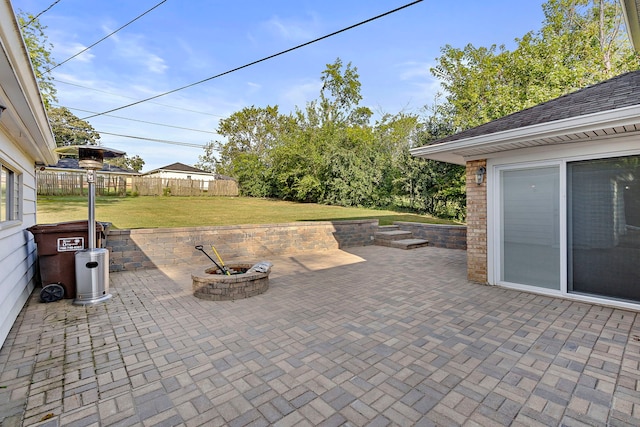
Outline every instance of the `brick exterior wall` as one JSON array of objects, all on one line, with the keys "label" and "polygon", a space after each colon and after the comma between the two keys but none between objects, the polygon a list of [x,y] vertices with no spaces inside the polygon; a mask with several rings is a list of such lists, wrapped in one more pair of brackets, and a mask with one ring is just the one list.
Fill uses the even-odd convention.
[{"label": "brick exterior wall", "polygon": [[486,175],[482,184],[476,184],[476,172],[478,168],[482,166],[486,167],[486,160],[467,161],[466,168],[467,217],[467,274],[470,281],[481,283],[487,283],[488,279],[487,274],[487,193],[486,188],[487,182]]},{"label": "brick exterior wall", "polygon": [[315,250],[325,250],[373,244],[373,235],[378,228],[378,220],[353,220],[330,222],[301,222],[281,224],[157,229],[109,230],[105,245],[110,251],[110,271],[135,270],[165,266],[193,263],[195,259],[206,262],[205,255],[193,248],[197,245],[203,245],[205,250],[212,256],[211,244],[215,246],[223,259],[251,258],[258,261],[271,255],[283,255]]},{"label": "brick exterior wall", "polygon": [[467,227],[459,225],[426,224],[410,222],[394,222],[402,231],[412,231],[413,237],[428,240],[429,246],[453,249],[467,249]]}]

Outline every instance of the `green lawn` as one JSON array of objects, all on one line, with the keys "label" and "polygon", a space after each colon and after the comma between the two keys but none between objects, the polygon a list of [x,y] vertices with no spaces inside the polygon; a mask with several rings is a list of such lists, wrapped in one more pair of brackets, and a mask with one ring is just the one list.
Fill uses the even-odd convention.
[{"label": "green lawn", "polygon": [[[111,222],[113,228],[124,229],[181,227],[281,223],[299,221],[339,220],[352,219],[379,219],[380,225],[388,225],[396,221],[403,221],[444,224],[454,224],[453,222],[439,219],[424,215],[418,215],[382,210],[351,208],[313,204],[305,204],[253,198],[236,197],[96,197],[96,221]],[[86,197],[38,197],[37,222],[41,224],[87,219],[88,215],[88,201]]]}]

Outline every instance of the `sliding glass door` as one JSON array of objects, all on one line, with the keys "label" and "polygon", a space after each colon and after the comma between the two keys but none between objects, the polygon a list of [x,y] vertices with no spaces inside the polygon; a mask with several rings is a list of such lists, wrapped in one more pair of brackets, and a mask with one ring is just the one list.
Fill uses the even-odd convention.
[{"label": "sliding glass door", "polygon": [[499,233],[500,258],[499,263],[499,279],[503,282],[535,286],[549,289],[560,290],[561,279],[560,254],[560,173],[558,164],[550,166],[521,168],[507,168],[500,170],[499,178],[501,227]]},{"label": "sliding glass door", "polygon": [[573,162],[567,163],[568,229],[568,292],[606,297],[623,300],[640,301],[640,156],[623,157]]}]

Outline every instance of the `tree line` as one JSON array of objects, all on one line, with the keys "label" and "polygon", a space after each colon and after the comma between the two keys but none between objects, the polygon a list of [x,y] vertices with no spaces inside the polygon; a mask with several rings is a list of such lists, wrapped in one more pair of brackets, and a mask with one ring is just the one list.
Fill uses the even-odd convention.
[{"label": "tree line", "polygon": [[639,67],[639,57],[632,49],[625,30],[622,10],[615,0],[550,0],[542,6],[545,18],[540,31],[531,31],[515,41],[516,48],[510,51],[504,46],[476,47],[470,44],[462,48],[445,45],[431,72],[441,83],[442,91],[434,104],[426,107],[422,115],[403,113],[387,114],[372,124],[372,110],[359,104],[362,99],[357,69],[350,63],[345,65],[339,57],[320,74],[323,85],[318,98],[288,114],[281,113],[277,106],[247,107],[220,121],[217,132],[227,140],[209,142],[196,167],[236,177],[243,195],[339,205],[387,208],[405,208],[413,211],[462,220],[466,216],[464,167],[411,157],[409,149],[434,142],[438,139],[521,110]]},{"label": "tree line", "polygon": [[[282,113],[277,106],[249,106],[220,121],[216,132],[225,138],[208,143],[195,167],[235,177],[242,195],[348,206],[396,208],[461,220],[466,217],[464,167],[411,157],[409,150],[452,134],[496,119],[640,67],[640,58],[632,49],[626,32],[622,10],[617,0],[550,0],[542,5],[544,16],[541,29],[529,32],[515,40],[515,48],[508,50],[504,45],[484,47],[469,44],[461,48],[445,45],[430,72],[441,83],[441,90],[434,102],[418,114],[403,112],[384,115],[374,121],[372,111],[363,105],[357,67],[338,58],[321,73],[322,89],[316,99],[290,113]],[[79,119],[63,106],[54,106],[56,91],[48,69],[54,65],[42,26],[32,15],[20,14],[19,19],[56,140],[58,145],[98,143],[99,135],[88,123]],[[140,171],[145,162],[138,156],[122,160],[128,166]]]}]

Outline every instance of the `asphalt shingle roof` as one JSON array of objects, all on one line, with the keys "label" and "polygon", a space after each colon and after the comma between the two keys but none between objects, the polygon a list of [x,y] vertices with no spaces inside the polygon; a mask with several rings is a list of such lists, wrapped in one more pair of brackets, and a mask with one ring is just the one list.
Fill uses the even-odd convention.
[{"label": "asphalt shingle roof", "polygon": [[[56,165],[52,165],[49,167],[78,170],[85,170],[79,166],[79,160],[76,158],[60,158]],[[135,171],[128,169],[112,165],[104,161],[101,171],[108,172],[135,173]]]},{"label": "asphalt shingle roof", "polygon": [[640,104],[640,71],[632,71],[613,78],[546,102],[461,132],[435,141],[430,145],[481,136],[524,127],[601,112],[608,111]]},{"label": "asphalt shingle roof", "polygon": [[176,171],[189,172],[208,173],[208,172],[188,165],[181,163],[177,162],[172,164],[158,168],[157,170],[165,170]]}]

